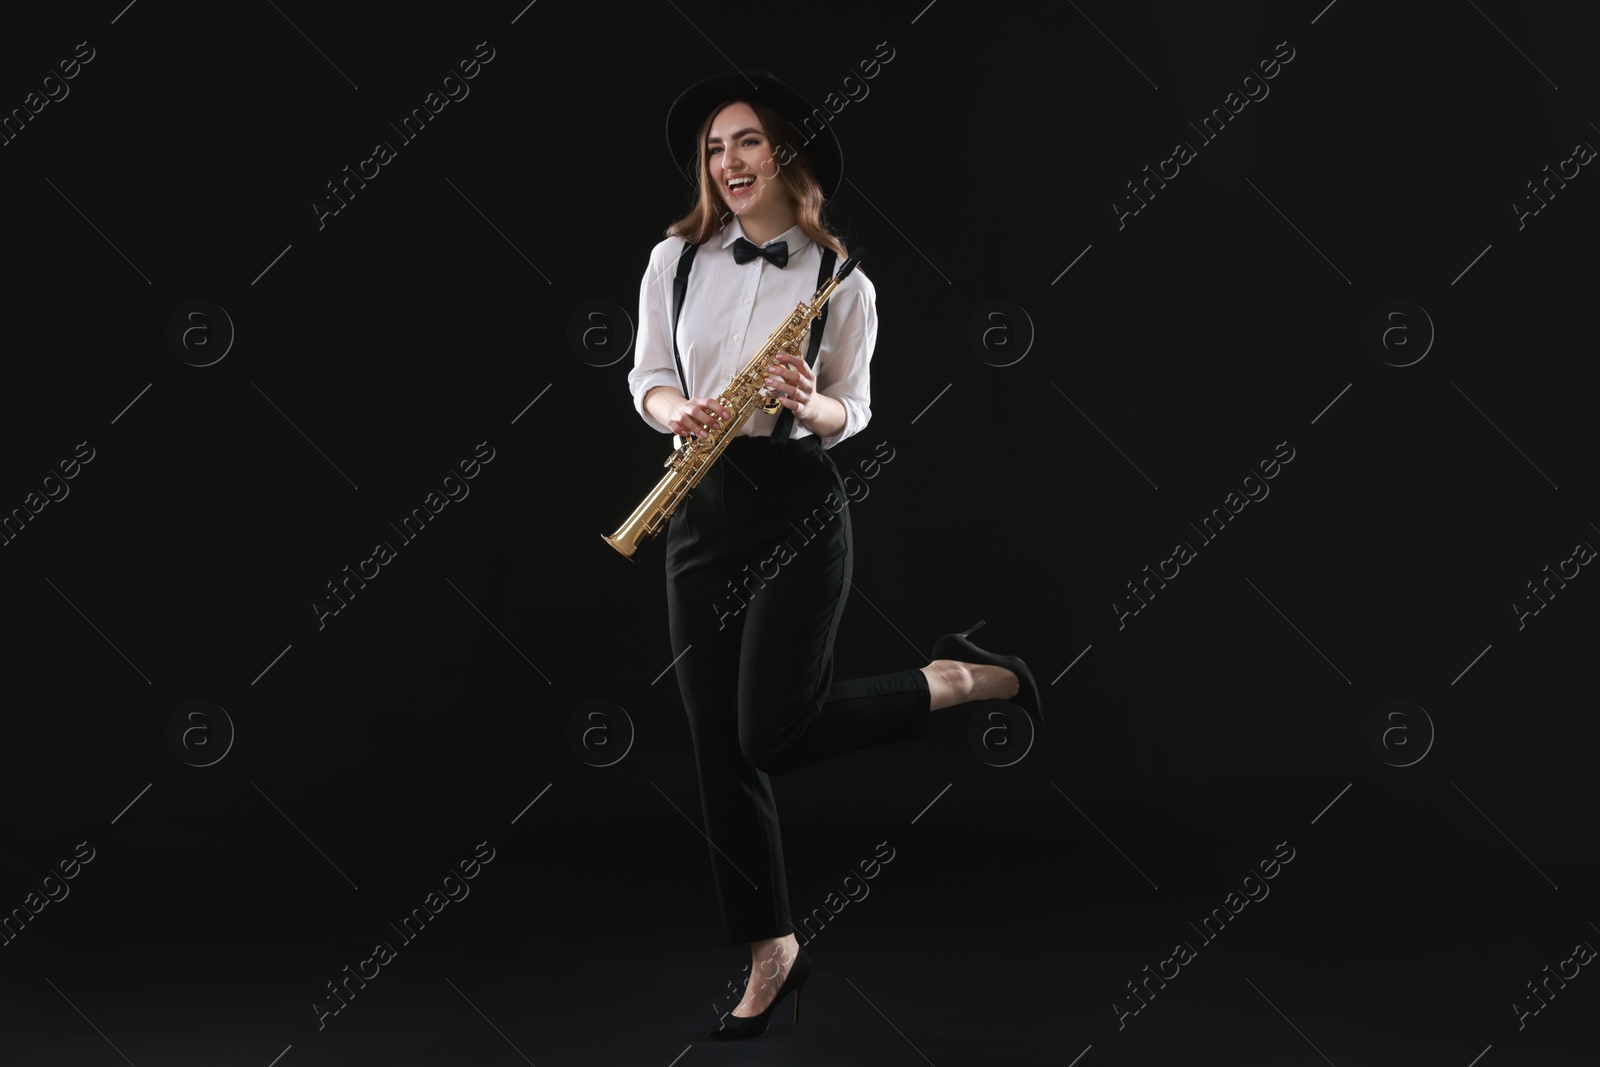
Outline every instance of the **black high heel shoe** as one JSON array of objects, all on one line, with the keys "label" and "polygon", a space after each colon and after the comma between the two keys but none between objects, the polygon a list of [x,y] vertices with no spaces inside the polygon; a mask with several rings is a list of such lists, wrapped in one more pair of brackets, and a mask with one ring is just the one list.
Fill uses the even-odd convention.
[{"label": "black high heel shoe", "polygon": [[1008,701],[1022,708],[1033,721],[1036,730],[1042,728],[1042,712],[1038,688],[1030,671],[1021,659],[1013,656],[1000,656],[980,648],[968,641],[967,636],[983,625],[985,621],[981,620],[961,634],[945,634],[937,641],[933,651],[933,659],[947,659],[980,664],[1001,666],[1015,673],[1019,682],[1019,692]]},{"label": "black high heel shoe", "polygon": [[707,1036],[714,1040],[732,1040],[758,1037],[765,1033],[774,1010],[787,994],[794,992],[794,1022],[798,1022],[799,991],[810,977],[811,966],[804,948],[800,947],[797,955],[776,994],[766,1008],[756,1016],[741,1017],[730,1014],[724,1015],[718,1028],[711,1030]]}]

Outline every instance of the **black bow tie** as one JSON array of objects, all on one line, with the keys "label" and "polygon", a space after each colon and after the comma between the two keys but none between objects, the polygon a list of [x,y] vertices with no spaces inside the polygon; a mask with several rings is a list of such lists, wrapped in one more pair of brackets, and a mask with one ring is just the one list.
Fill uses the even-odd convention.
[{"label": "black bow tie", "polygon": [[758,256],[764,258],[779,268],[785,267],[788,259],[787,241],[777,240],[764,247],[758,246],[743,237],[738,237],[733,244],[733,252],[736,264],[743,264]]}]

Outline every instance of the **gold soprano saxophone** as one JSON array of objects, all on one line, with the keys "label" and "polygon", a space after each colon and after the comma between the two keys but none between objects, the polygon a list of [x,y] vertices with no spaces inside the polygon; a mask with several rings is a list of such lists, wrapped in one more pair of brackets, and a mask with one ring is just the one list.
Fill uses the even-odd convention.
[{"label": "gold soprano saxophone", "polygon": [[734,413],[731,420],[709,430],[707,438],[674,436],[673,451],[662,465],[670,469],[615,532],[601,537],[623,556],[636,562],[635,553],[642,540],[657,537],[677,508],[725,450],[748,419],[759,409],[771,415],[783,407],[778,396],[765,396],[767,370],[778,351],[801,352],[801,341],[840,283],[853,271],[867,251],[860,247],[808,301],[801,301],[742,370],[734,375],[717,399]]}]

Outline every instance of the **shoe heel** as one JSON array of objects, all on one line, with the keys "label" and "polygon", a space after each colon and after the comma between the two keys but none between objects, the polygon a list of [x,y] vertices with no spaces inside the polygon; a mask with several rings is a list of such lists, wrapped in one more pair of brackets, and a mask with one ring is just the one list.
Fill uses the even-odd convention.
[{"label": "shoe heel", "polygon": [[798,988],[795,993],[794,1002],[794,1013],[793,1020],[797,1025],[798,1019],[798,1014],[800,999],[800,991]]}]

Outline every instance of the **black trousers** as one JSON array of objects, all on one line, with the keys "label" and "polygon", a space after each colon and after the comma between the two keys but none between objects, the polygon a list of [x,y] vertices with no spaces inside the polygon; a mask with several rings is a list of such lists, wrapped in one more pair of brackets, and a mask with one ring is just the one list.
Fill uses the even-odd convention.
[{"label": "black trousers", "polygon": [[738,436],[676,511],[668,524],[666,555],[667,599],[676,675],[689,720],[709,851],[726,937],[734,945],[793,933],[777,812],[768,775],[791,773],[842,753],[926,737],[930,712],[929,682],[919,669],[833,682],[833,646],[850,587],[853,554],[848,499],[837,466],[815,436],[779,441],[767,436]]}]

